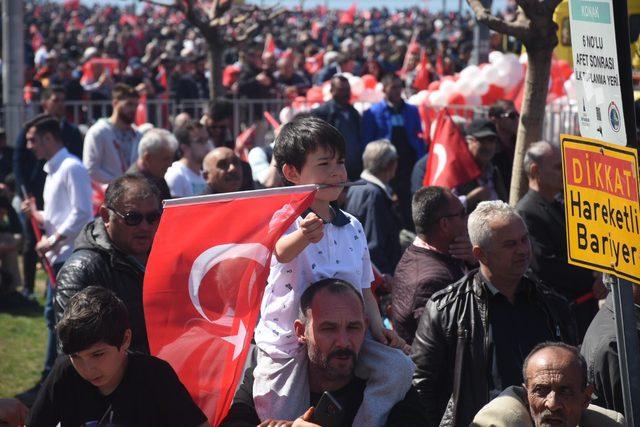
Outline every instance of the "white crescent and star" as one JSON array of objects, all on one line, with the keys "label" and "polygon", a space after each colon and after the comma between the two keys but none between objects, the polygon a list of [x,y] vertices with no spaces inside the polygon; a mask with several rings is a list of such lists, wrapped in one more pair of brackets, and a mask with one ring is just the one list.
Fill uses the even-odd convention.
[{"label": "white crescent and star", "polygon": [[[269,250],[263,245],[259,243],[245,243],[239,244],[231,243],[214,246],[208,249],[203,252],[197,257],[192,266],[189,277],[188,286],[190,299],[197,312],[208,322],[225,326],[231,326],[233,322],[234,311],[230,306],[220,319],[214,321],[207,316],[202,307],[199,297],[199,292],[202,280],[207,273],[216,265],[225,260],[239,258],[247,258],[255,261],[264,267],[269,256]],[[235,360],[239,355],[244,345],[244,341],[246,336],[246,328],[241,320],[239,326],[237,335],[221,337],[224,340],[234,345],[234,350],[233,359]],[[248,295],[250,295],[256,279],[255,271],[251,276],[248,285]]]}]

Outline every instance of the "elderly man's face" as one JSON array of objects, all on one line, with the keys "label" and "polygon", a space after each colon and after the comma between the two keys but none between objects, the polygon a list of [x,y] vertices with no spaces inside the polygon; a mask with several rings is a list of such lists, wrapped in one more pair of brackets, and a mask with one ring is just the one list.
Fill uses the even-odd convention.
[{"label": "elderly man's face", "polygon": [[[105,227],[110,238],[115,245],[126,254],[139,258],[144,258],[148,254],[159,223],[160,215],[160,201],[155,197],[147,197],[140,200],[138,188],[132,187],[126,191],[117,206],[111,206],[101,210],[101,215],[105,223]],[[142,214],[142,221],[134,225],[132,219]]]},{"label": "elderly man's face", "polygon": [[233,151],[226,147],[219,147],[208,153],[203,162],[203,175],[209,186],[219,193],[233,192],[239,190],[241,186],[243,176],[240,161]]},{"label": "elderly man's face", "polygon": [[559,150],[552,149],[543,155],[542,160],[538,166],[539,170],[538,180],[547,188],[552,189],[558,192],[562,191],[563,187],[562,162]]},{"label": "elderly man's face", "polygon": [[498,140],[496,136],[478,137],[468,136],[467,139],[468,147],[469,151],[476,162],[480,166],[485,166],[492,160],[496,152]]},{"label": "elderly man's face", "polygon": [[[524,223],[520,218],[514,216],[508,219],[493,218],[489,220],[489,225],[492,230],[493,236],[485,248],[479,248],[479,254],[478,258],[494,275],[511,280],[519,280],[528,268],[530,263],[531,249],[528,231]],[[474,247],[474,251],[478,251],[478,247]]]},{"label": "elderly man's face", "polygon": [[308,313],[308,319],[304,334],[304,339],[307,345],[308,354],[311,365],[329,379],[334,380],[344,380],[352,377],[357,358],[363,342],[366,328],[363,306],[356,295],[352,292],[337,294],[333,294],[326,290],[322,290],[315,295]]},{"label": "elderly man's face", "polygon": [[161,179],[163,178],[167,170],[171,165],[175,156],[175,151],[168,146],[164,146],[154,152],[145,152],[143,155],[143,160],[146,170],[155,177]]},{"label": "elderly man's face", "polygon": [[592,388],[586,386],[580,367],[574,355],[568,350],[555,347],[550,347],[539,351],[531,358],[527,367],[525,388],[526,388],[530,411],[536,427],[549,426],[576,427],[584,410],[589,404]]}]

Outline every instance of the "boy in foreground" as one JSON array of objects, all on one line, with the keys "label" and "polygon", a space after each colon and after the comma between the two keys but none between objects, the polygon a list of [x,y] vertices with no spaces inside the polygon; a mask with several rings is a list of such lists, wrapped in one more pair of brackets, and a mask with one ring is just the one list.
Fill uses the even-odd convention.
[{"label": "boy in foreground", "polygon": [[153,356],[128,352],[132,336],[125,304],[111,291],[103,287],[91,286],[73,296],[61,320],[56,327],[59,341],[66,356],[58,358],[51,373],[47,378],[30,412],[27,425],[32,426],[92,426],[99,425],[122,426],[209,426],[206,417],[193,401],[171,367],[165,362]]}]

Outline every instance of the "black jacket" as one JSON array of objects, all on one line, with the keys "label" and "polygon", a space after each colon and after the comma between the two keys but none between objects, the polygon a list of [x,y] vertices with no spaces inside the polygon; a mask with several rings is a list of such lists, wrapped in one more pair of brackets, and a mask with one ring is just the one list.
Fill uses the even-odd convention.
[{"label": "black jacket", "polygon": [[[523,219],[529,231],[533,255],[531,268],[537,277],[571,302],[585,294],[591,292],[594,281],[593,272],[587,269],[568,264],[566,232],[566,225],[563,206],[558,202],[548,202],[537,191],[529,190],[517,204],[516,209]],[[596,299],[592,299],[572,306],[578,329],[579,341],[581,341],[587,329],[598,309]]]},{"label": "black jacket", "polygon": [[[424,313],[420,320],[412,348],[412,358],[417,367],[414,376],[414,383],[422,399],[430,426],[468,426],[475,415],[489,400],[489,382],[491,361],[489,351],[488,289],[479,272],[475,270],[441,291],[435,293],[427,303]],[[526,292],[526,296],[532,304],[539,304],[547,317],[549,330],[554,332],[556,340],[576,344],[576,331],[566,300],[545,286],[524,276],[520,283]]]},{"label": "black jacket", "polygon": [[344,209],[356,217],[362,224],[365,232],[372,263],[383,273],[393,275],[396,266],[401,256],[401,251],[399,239],[400,219],[394,208],[392,200],[381,187],[371,182],[367,181],[366,185],[349,187],[347,195],[347,201]]},{"label": "black jacket", "polygon": [[523,219],[529,232],[534,256],[531,268],[542,281],[550,286],[570,301],[590,291],[594,282],[592,271],[568,264],[567,257],[566,224],[563,207],[559,202],[547,202],[537,191],[529,190],[517,204],[516,209]]},{"label": "black jacket", "polygon": [[109,288],[124,302],[128,310],[132,334],[131,350],[149,354],[149,349],[144,318],[142,292],[143,287],[144,267],[138,262],[115,247],[107,234],[102,218],[98,218],[86,225],[76,240],[74,252],[66,262],[58,274],[54,305],[56,322],[60,320],[71,297],[86,287],[94,285]]},{"label": "black jacket", "polygon": [[[612,298],[614,294],[610,293],[588,328],[581,347],[581,353],[587,361],[589,382],[594,385],[596,398],[591,402],[596,405],[619,412],[624,414],[624,407],[619,365],[615,317]],[[635,305],[636,327],[640,340],[640,308]],[[637,354],[637,351],[631,350],[630,354]]]}]

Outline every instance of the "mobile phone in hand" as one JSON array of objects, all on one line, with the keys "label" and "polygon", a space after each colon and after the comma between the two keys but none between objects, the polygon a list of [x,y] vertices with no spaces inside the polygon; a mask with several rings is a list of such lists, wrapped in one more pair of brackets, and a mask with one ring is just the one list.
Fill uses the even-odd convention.
[{"label": "mobile phone in hand", "polygon": [[325,391],[314,409],[311,422],[312,422],[323,427],[340,427],[342,422],[343,414],[343,408],[339,403],[329,392]]}]

